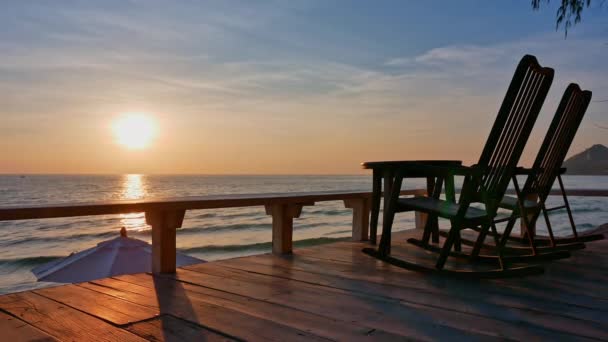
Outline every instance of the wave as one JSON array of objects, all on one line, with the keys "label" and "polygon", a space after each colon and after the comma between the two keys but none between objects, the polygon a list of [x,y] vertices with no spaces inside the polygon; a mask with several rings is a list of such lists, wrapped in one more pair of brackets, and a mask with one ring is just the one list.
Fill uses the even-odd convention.
[{"label": "wave", "polygon": [[[183,253],[209,253],[236,252],[259,251],[264,252],[272,249],[272,242],[263,242],[259,243],[234,245],[206,245],[183,249],[178,249]],[[5,259],[0,259],[0,269],[23,268],[30,269],[36,266],[65,257],[66,256],[37,256],[31,257]],[[331,238],[329,237],[319,237],[294,241],[294,247],[300,248],[326,244],[335,242],[348,240],[348,237]]]},{"label": "wave", "polygon": [[207,212],[207,213],[198,214],[193,216],[189,216],[186,218],[191,219],[199,219],[212,218],[218,216],[216,213],[211,212]]},{"label": "wave", "polygon": [[[54,236],[29,236],[0,242],[0,247],[12,247],[32,244],[65,243],[74,241],[93,240],[103,240],[119,236],[115,229],[107,231],[75,234]],[[255,231],[270,230],[272,226],[271,223],[236,223],[229,224],[191,227],[185,227],[177,230],[178,235],[185,235],[223,232],[242,231]],[[304,230],[331,225],[335,226],[337,225],[325,222],[312,222],[310,223],[302,223],[294,225],[294,230]],[[151,236],[151,228],[139,231],[130,231],[129,236],[134,237]]]},{"label": "wave", "polygon": [[[209,226],[189,227],[185,227],[178,230],[178,234],[188,234],[217,232],[228,231],[258,230],[267,230],[271,229],[272,225],[271,223],[234,223],[236,224],[213,225]],[[317,222],[315,223],[308,223],[294,224],[294,230],[309,229],[324,226],[332,225],[331,223],[325,222]]]},{"label": "wave", "polygon": [[[593,207],[587,206],[583,207],[571,207],[571,208],[573,215],[591,213],[597,214],[599,212],[603,212],[605,209],[605,207],[595,206]],[[567,212],[565,208],[557,210],[548,212],[549,216],[555,216],[566,215]],[[550,208],[554,206],[548,206]]]},{"label": "wave", "polygon": [[352,231],[352,229],[348,229],[346,230],[342,230],[326,233],[324,234],[325,236],[336,235],[347,233],[351,233]]},{"label": "wave", "polygon": [[243,212],[231,212],[226,210],[234,209],[236,208],[226,208],[224,209],[220,209],[214,212],[210,212],[196,215],[191,218],[202,219],[207,218],[216,217],[224,219],[239,218],[247,217],[252,219],[269,217],[264,213],[263,209],[257,208],[261,211],[256,211],[252,210]]},{"label": "wave", "polygon": [[[209,245],[187,248],[183,249],[179,249],[180,252],[189,254],[192,253],[208,253],[231,252],[260,251],[269,251],[272,247],[272,242],[261,242],[261,243],[230,245]],[[350,239],[347,237],[336,238],[322,237],[317,238],[313,238],[294,241],[294,247],[307,247],[332,243]]]},{"label": "wave", "polygon": [[8,266],[19,267],[30,267],[35,266],[49,262],[63,257],[61,256],[38,256],[36,257],[15,258],[13,259],[0,259],[0,267],[4,266],[4,267]]},{"label": "wave", "polygon": [[182,228],[178,230],[178,234],[191,234],[205,232],[233,231],[248,230],[262,230],[271,228],[271,223],[234,223],[236,224],[213,225],[209,226],[187,227]]},{"label": "wave", "polygon": [[[573,207],[572,209],[573,213],[594,213],[601,212],[605,210],[605,206],[600,206],[592,207],[586,206],[581,208]],[[565,209],[564,210],[556,211],[557,212],[566,212]]]},{"label": "wave", "polygon": [[41,237],[29,236],[25,238],[11,241],[11,240],[0,243],[0,246],[16,246],[24,244],[46,243],[55,242],[67,242],[80,240],[87,239],[99,239],[117,237],[118,235],[116,231],[112,230],[113,231],[108,231],[96,233],[89,233],[77,234],[61,236],[45,237]]},{"label": "wave", "polygon": [[305,213],[310,214],[329,216],[342,216],[351,215],[350,209],[323,209],[319,210],[312,210]]}]

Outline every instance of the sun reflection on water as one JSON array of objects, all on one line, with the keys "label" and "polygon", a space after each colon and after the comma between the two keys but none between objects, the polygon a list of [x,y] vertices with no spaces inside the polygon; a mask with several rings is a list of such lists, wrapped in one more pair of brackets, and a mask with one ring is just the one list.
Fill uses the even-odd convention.
[{"label": "sun reflection on water", "polygon": [[121,199],[126,200],[134,200],[143,198],[146,194],[146,192],[143,180],[143,175],[139,174],[128,174],[123,176],[123,185],[121,195]]},{"label": "sun reflection on water", "polygon": [[[147,193],[146,190],[146,186],[144,176],[140,174],[128,174],[123,176],[123,184],[121,194],[121,199],[126,200],[136,200],[145,198]],[[141,232],[149,229],[145,221],[145,213],[130,213],[128,214],[120,214],[121,225],[125,227],[127,231]]]}]

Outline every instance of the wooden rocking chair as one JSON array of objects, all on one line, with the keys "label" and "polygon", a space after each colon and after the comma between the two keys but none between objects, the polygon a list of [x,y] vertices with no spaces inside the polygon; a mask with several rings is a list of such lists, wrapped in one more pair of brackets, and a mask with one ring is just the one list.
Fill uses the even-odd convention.
[{"label": "wooden rocking chair", "polygon": [[[539,266],[530,266],[508,267],[503,257],[494,221],[497,211],[511,179],[514,175],[521,155],[553,80],[553,69],[541,67],[534,56],[526,55],[520,61],[478,163],[470,167],[443,167],[424,164],[414,164],[399,169],[395,178],[383,226],[383,232],[378,250],[367,248],[362,251],[367,254],[397,266],[417,271],[449,274],[468,277],[489,278],[516,276],[543,273],[543,268]],[[403,211],[419,211],[450,220],[451,227],[442,247],[429,250],[437,250],[439,255],[434,266],[404,260],[391,256],[391,232],[395,214]],[[449,256],[462,256],[460,249],[460,231],[464,229],[481,227],[478,240],[470,255],[471,265],[475,264],[487,233],[491,228],[496,240],[495,250],[497,255],[494,259],[499,267],[488,270],[457,270],[444,268]],[[456,203],[452,185],[448,194],[446,189],[446,201],[435,197],[400,198],[399,194],[403,179],[411,175],[422,173],[448,181],[456,175],[465,177],[458,203]],[[418,241],[420,246],[430,246],[429,242],[432,231],[431,225],[427,224],[422,239]],[[473,202],[483,204],[484,208],[472,207]]]},{"label": "wooden rocking chair", "polygon": [[[583,243],[605,238],[602,234],[579,236],[565,191],[561,175],[566,171],[561,166],[583,118],[592,96],[591,91],[582,91],[577,84],[572,83],[567,88],[562,98],[556,113],[531,169],[519,168],[517,174],[526,174],[527,178],[523,188],[520,189],[515,176],[513,180],[517,197],[505,196],[501,202],[500,207],[511,210],[512,215],[503,233],[499,235],[503,247],[508,240],[530,244],[523,249],[531,249],[535,255],[546,250],[569,250],[585,248]],[[572,237],[562,238],[555,238],[549,216],[549,212],[561,209],[566,209],[573,234]],[[510,236],[512,230],[517,219],[520,218],[525,226],[534,227],[542,211],[549,236],[535,238],[526,232],[523,237],[514,237]],[[564,204],[560,206],[547,208],[545,203],[557,178]],[[518,251],[523,247],[505,247],[511,251]],[[471,241],[464,241],[464,243],[471,243]]]}]

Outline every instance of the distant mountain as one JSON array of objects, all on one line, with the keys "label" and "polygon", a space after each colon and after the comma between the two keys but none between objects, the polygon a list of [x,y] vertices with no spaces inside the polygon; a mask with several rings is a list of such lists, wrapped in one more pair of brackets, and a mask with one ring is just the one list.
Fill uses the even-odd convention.
[{"label": "distant mountain", "polygon": [[563,163],[563,167],[567,168],[566,174],[573,175],[608,175],[608,148],[605,146],[600,144],[596,144],[582,152],[571,157]]}]

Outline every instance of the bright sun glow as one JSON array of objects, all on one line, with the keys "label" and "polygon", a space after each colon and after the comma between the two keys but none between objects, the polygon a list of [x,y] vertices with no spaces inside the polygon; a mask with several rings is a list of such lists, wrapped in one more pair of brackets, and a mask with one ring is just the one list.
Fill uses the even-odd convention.
[{"label": "bright sun glow", "polygon": [[148,146],[156,133],[156,127],[155,123],[151,117],[143,113],[127,113],[116,120],[113,125],[113,132],[119,144],[131,149],[141,149]]}]

